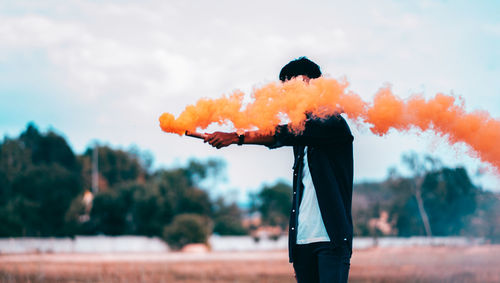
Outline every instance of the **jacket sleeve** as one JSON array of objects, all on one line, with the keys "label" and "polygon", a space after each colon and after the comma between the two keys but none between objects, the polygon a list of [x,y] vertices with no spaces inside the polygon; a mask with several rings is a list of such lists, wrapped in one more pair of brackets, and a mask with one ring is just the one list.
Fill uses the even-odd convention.
[{"label": "jacket sleeve", "polygon": [[353,137],[345,120],[339,115],[334,115],[323,119],[315,118],[306,120],[304,131],[295,134],[291,129],[289,124],[281,125],[277,126],[274,136],[275,140],[274,144],[267,146],[271,149],[283,146],[297,146],[301,145],[306,146],[317,146],[341,143],[348,143],[353,141]]}]

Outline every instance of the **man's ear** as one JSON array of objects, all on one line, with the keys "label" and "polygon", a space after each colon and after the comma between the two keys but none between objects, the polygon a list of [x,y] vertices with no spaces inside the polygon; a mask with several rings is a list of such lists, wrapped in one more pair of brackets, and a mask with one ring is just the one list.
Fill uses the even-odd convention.
[{"label": "man's ear", "polygon": [[297,78],[302,80],[303,81],[307,83],[309,83],[310,79],[307,75],[299,75],[301,76],[297,76]]}]

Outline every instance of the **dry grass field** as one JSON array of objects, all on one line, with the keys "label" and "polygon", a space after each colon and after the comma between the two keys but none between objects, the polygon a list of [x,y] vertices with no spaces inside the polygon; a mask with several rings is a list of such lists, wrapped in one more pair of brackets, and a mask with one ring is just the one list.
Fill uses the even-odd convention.
[{"label": "dry grass field", "polygon": [[[292,266],[287,262],[287,251],[277,251],[273,252],[215,253],[198,254],[180,253],[150,254],[52,254],[0,255],[0,282],[59,282],[63,283],[76,282],[128,283],[139,282],[242,282],[294,282]],[[351,263],[350,282],[500,282],[500,245],[453,248],[449,247],[377,248],[355,251]]]}]

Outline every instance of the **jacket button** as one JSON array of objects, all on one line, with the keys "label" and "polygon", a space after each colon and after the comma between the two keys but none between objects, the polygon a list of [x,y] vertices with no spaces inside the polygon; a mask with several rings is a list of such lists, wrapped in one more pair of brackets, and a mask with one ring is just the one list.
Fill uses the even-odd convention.
[{"label": "jacket button", "polygon": [[296,195],[296,192],[293,192],[294,195]]},{"label": "jacket button", "polygon": [[347,241],[347,238],[344,238],[344,241]]},{"label": "jacket button", "polygon": [[295,212],[295,209],[293,209],[292,212]]},{"label": "jacket button", "polygon": [[294,227],[292,227],[291,230],[294,230]]}]

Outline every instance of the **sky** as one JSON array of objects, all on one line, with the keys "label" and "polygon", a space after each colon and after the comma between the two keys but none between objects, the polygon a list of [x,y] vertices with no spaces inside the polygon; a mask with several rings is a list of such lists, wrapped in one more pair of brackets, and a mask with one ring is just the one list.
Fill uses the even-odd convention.
[{"label": "sky", "polygon": [[[360,94],[364,100],[370,100],[381,87],[390,84],[394,92],[404,99],[417,93],[429,98],[440,92],[461,97],[468,111],[484,110],[497,119],[500,114],[500,2],[496,1],[271,1],[54,1],[0,1],[0,136],[17,136],[31,120],[43,131],[53,130],[65,136],[76,153],[81,153],[95,141],[126,149],[133,145],[154,154],[156,168],[181,166],[191,159],[221,158],[227,162],[226,181],[219,184],[218,193],[233,194],[238,199],[245,198],[247,193],[278,180],[291,181],[292,152],[290,148],[270,150],[259,146],[232,147],[216,150],[195,139],[164,133],[159,129],[158,118],[164,111],[179,115],[185,106],[205,97],[213,98],[239,90],[249,93],[253,88],[277,81],[280,68],[293,59],[306,56],[320,65],[325,77],[346,78],[350,83],[350,89]],[[395,166],[401,168],[401,155],[410,151],[437,156],[448,166],[465,166],[476,183],[487,189],[500,191],[500,177],[489,171],[476,177],[477,168],[486,168],[465,145],[451,145],[431,132],[390,133],[383,137],[373,135],[365,125],[358,126],[348,120],[354,135],[355,181],[382,180],[387,176],[388,168]]]}]

